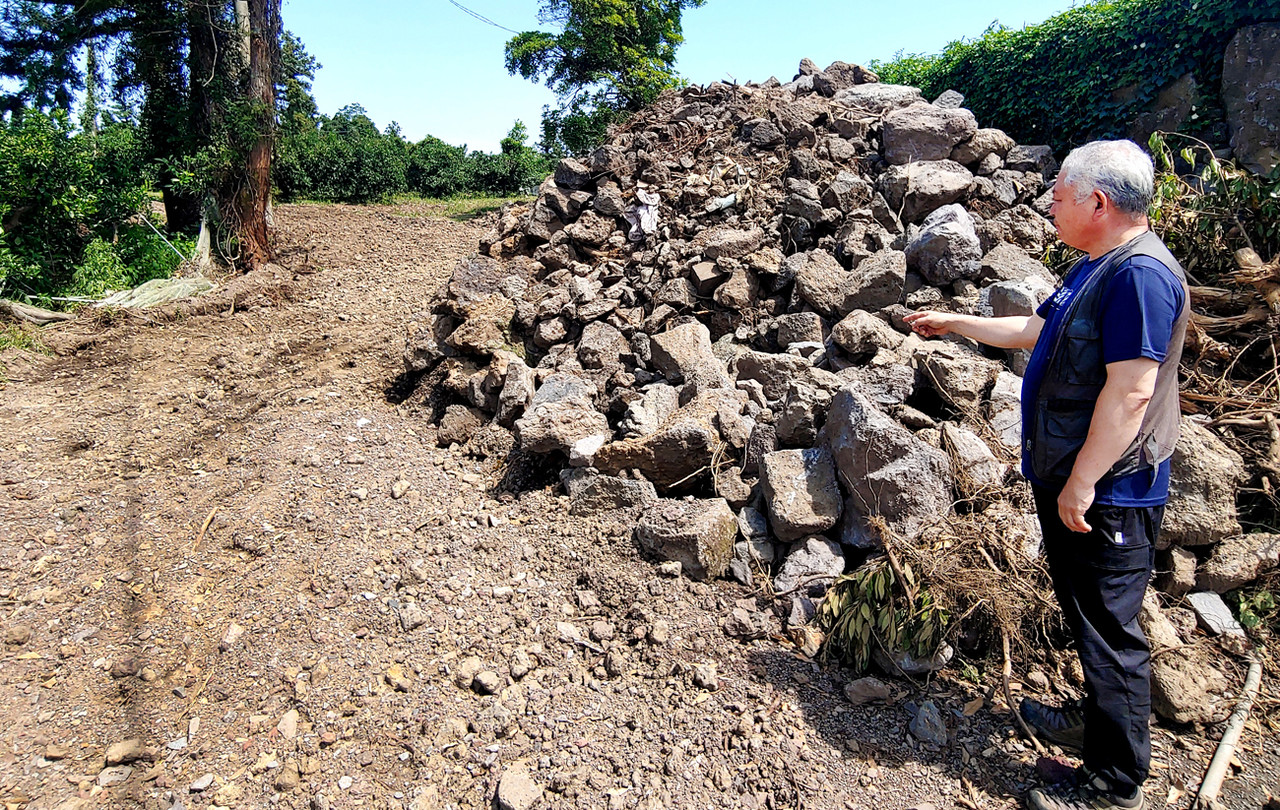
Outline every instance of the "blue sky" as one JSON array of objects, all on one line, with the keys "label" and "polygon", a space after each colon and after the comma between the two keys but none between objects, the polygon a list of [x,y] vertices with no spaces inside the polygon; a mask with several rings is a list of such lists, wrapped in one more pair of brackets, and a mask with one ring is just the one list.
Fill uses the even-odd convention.
[{"label": "blue sky", "polygon": [[[511,33],[475,19],[446,0],[373,0],[360,4],[330,0],[284,0],[283,24],[300,37],[310,53],[323,65],[312,88],[322,113],[331,114],[346,104],[360,103],[380,128],[397,121],[406,138],[416,141],[429,134],[452,143],[493,152],[516,119],[522,120],[536,139],[543,104],[554,104],[555,96],[543,86],[508,75],[503,66],[503,48]],[[1013,28],[1040,22],[1077,4],[1067,0],[917,0],[893,3],[858,0],[810,0],[800,3],[753,0],[709,0],[704,7],[684,12],[684,40],[676,67],[691,83],[704,84],[717,80],[762,81],[773,75],[786,82],[793,76],[801,58],[808,57],[822,67],[836,60],[861,63],[892,58],[895,53],[937,53],[951,40],[978,37],[994,21]],[[519,31],[538,29],[537,0],[459,0],[464,6],[502,26]]]}]

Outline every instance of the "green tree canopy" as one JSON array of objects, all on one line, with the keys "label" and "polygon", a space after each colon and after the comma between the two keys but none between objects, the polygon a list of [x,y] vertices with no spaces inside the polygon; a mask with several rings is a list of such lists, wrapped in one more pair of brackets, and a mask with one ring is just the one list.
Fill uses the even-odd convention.
[{"label": "green tree canopy", "polygon": [[683,10],[702,6],[706,0],[542,0],[539,21],[557,28],[560,32],[531,31],[518,34],[506,44],[506,67],[512,75],[543,82],[560,97],[561,109],[543,113],[543,149],[581,152],[602,140],[607,125],[651,103],[661,91],[681,84],[674,68],[676,50],[683,41],[681,21]]}]

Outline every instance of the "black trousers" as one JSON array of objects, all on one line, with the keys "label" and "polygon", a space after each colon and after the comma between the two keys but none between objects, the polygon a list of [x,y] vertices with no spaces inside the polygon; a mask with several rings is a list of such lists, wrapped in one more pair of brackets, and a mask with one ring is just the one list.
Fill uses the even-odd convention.
[{"label": "black trousers", "polygon": [[1083,763],[1090,771],[1106,780],[1118,792],[1127,794],[1146,780],[1150,765],[1150,648],[1137,620],[1154,562],[1154,549],[1165,506],[1147,507],[1092,506],[1085,515],[1092,531],[1086,534],[1069,531],[1058,516],[1056,490],[1035,487],[1035,499],[1055,593],[1076,643],[1085,679]]}]

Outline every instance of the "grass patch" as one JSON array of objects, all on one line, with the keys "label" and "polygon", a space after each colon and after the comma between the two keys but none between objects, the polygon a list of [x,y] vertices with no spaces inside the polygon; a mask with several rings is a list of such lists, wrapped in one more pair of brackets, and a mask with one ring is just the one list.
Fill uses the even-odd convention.
[{"label": "grass patch", "polygon": [[0,351],[12,348],[27,351],[47,354],[48,350],[39,339],[35,331],[16,324],[0,325]]},{"label": "grass patch", "polygon": [[460,196],[443,199],[432,199],[409,194],[397,195],[392,198],[392,205],[396,207],[398,215],[421,217],[442,217],[461,222],[466,222],[499,209],[508,202],[531,202],[534,197],[524,195],[509,197],[487,196]]}]

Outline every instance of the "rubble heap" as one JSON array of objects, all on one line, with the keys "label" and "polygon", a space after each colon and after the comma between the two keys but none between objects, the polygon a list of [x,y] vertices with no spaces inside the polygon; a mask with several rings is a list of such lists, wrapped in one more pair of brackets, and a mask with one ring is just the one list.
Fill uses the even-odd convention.
[{"label": "rubble heap", "polygon": [[[489,454],[514,448],[563,460],[562,480],[576,513],[640,506],[639,545],[699,578],[732,575],[745,582],[771,571],[776,592],[788,595],[792,623],[812,616],[810,596],[878,544],[880,521],[897,536],[915,539],[964,501],[966,510],[996,513],[1023,554],[1038,553],[1038,528],[1024,501],[999,495],[1017,476],[1022,353],[990,353],[963,339],[922,341],[903,324],[904,314],[923,307],[996,315],[1029,314],[1052,291],[1057,279],[1038,260],[1054,236],[1046,213],[1057,164],[1048,146],[1020,146],[999,129],[983,128],[954,92],[928,103],[916,88],[886,84],[861,67],[838,62],[821,72],[806,59],[793,82],[693,87],[667,93],[583,161],[564,159],[530,204],[507,206],[475,256],[458,264],[443,300],[407,341],[406,365],[455,398],[441,413],[439,439]],[[1236,543],[1234,489],[1243,478],[1243,465],[1211,432],[1189,422],[1178,461],[1186,468],[1164,537],[1174,547],[1171,593],[1238,586],[1239,575],[1219,576],[1210,557],[1197,573],[1182,546]]]}]

